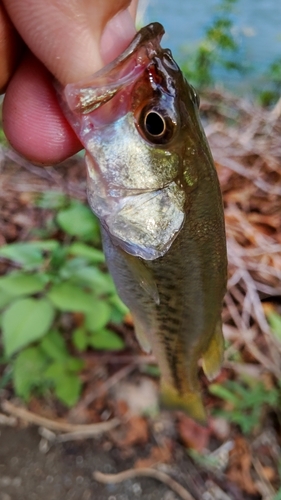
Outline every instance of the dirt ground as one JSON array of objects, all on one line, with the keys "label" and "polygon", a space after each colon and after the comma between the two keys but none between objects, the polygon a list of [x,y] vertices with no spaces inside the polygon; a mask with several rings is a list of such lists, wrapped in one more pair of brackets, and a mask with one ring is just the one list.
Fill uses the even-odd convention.
[{"label": "dirt ground", "polygon": [[[210,418],[208,428],[201,427],[183,415],[158,413],[156,417],[142,411],[131,412],[132,399],[135,405],[143,400],[151,409],[158,394],[158,383],[140,370],[144,355],[139,350],[131,328],[122,328],[127,350],[118,354],[83,353],[88,368],[83,374],[84,387],[78,420],[73,420],[72,410],[68,411],[53,401],[50,408],[40,399],[33,398],[25,408],[34,416],[51,418],[54,422],[97,423],[116,417],[121,420],[120,427],[100,438],[52,444],[46,451],[37,427],[27,426],[25,419],[15,419],[13,426],[1,425],[1,417],[8,418],[13,414],[5,410],[3,404],[8,403],[23,407],[23,402],[17,401],[10,381],[0,391],[0,500],[182,500],[279,500],[280,496],[281,419],[280,409],[281,351],[280,337],[272,334],[267,318],[269,313],[281,314],[281,218],[281,191],[280,104],[270,111],[263,110],[246,101],[215,93],[208,99],[202,99],[201,108],[206,121],[206,131],[214,157],[223,193],[228,244],[229,280],[223,311],[224,333],[227,345],[224,364],[216,383],[224,389],[229,381],[238,390],[248,391],[241,404],[234,404],[209,392],[206,381],[201,377],[204,400]],[[32,239],[32,229],[41,229],[52,214],[34,205],[34,197],[46,191],[57,191],[81,201],[86,201],[86,175],[79,156],[58,167],[43,169],[27,162],[10,149],[0,148],[0,245]],[[119,484],[102,485],[94,480],[93,472],[115,473],[139,467],[142,458],[151,468],[160,463],[170,476],[185,488],[186,497],[177,496],[172,490],[156,480],[136,477]],[[278,403],[269,404],[259,401],[254,408],[260,412],[258,422],[246,432],[232,415],[244,416],[244,428],[254,412],[247,402],[258,384],[268,393],[279,391]],[[0,275],[7,273],[8,265],[3,259],[0,263]],[[106,387],[101,397],[87,399],[90,394],[100,394],[100,387]],[[124,402],[131,411],[124,419]],[[246,385],[249,378],[257,384]],[[61,238],[59,232],[52,237]],[[9,375],[3,366],[2,373]],[[107,381],[115,382],[114,388]]]},{"label": "dirt ground", "polygon": [[93,439],[84,441],[56,444],[45,454],[39,450],[40,437],[36,428],[32,427],[17,430],[4,426],[0,426],[0,500],[137,500],[179,500],[168,488],[152,479],[138,478],[120,484],[102,485],[93,480],[93,471],[97,470],[107,473],[114,473],[120,470],[121,463],[119,453],[113,451],[109,453],[103,449],[102,443]]}]

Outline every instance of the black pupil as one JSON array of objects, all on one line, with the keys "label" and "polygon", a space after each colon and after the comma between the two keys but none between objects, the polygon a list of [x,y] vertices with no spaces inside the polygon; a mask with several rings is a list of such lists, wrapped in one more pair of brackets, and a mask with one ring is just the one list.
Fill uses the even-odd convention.
[{"label": "black pupil", "polygon": [[150,112],[146,115],[145,120],[145,126],[148,133],[153,136],[158,136],[162,135],[165,130],[165,124],[164,120],[158,113],[154,112]]}]

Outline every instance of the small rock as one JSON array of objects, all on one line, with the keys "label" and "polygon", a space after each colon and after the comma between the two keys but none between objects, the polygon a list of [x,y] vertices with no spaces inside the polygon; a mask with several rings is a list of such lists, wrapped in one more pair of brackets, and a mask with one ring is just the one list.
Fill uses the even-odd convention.
[{"label": "small rock", "polygon": [[114,396],[116,400],[120,400],[124,401],[127,405],[131,414],[138,415],[142,414],[156,407],[157,407],[158,397],[158,389],[156,383],[152,380],[148,378],[144,377],[138,383],[134,383],[125,381],[119,383],[114,389]]}]

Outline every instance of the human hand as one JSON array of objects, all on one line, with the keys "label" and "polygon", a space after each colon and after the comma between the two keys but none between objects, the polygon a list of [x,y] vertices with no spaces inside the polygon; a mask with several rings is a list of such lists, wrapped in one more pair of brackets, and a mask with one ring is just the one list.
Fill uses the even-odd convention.
[{"label": "human hand", "polygon": [[[13,147],[27,158],[36,163],[51,164],[59,162],[81,149],[81,145],[61,112],[53,86],[53,76],[64,85],[68,83],[80,81],[97,71],[121,53],[130,42],[135,33],[134,20],[136,10],[137,0],[133,0],[130,6],[130,0],[47,0],[3,0],[3,5],[0,0],[0,90],[6,90],[3,106],[3,125],[5,134]],[[20,62],[17,67],[17,62],[20,57]]]}]

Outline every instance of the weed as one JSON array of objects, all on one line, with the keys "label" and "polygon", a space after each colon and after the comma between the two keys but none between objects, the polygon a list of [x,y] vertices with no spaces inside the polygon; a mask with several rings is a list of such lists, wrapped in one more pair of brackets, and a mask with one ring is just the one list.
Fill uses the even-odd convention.
[{"label": "weed", "polygon": [[213,455],[205,452],[204,454],[195,450],[191,448],[187,449],[188,454],[194,461],[198,466],[206,470],[213,471],[213,472],[220,469],[220,458]]},{"label": "weed", "polygon": [[[76,357],[71,355],[70,350],[83,351],[88,348],[117,350],[124,348],[124,342],[118,335],[105,327],[111,321],[121,321],[127,310],[117,296],[113,282],[104,265],[104,256],[101,249],[98,221],[88,207],[77,201],[70,201],[58,193],[45,193],[38,201],[37,205],[46,208],[56,209],[55,229],[62,231],[62,242],[51,238],[47,230],[46,239],[5,245],[0,248],[0,258],[12,263],[12,269],[4,276],[0,277],[0,319],[2,330],[2,341],[5,360],[12,369],[12,377],[16,393],[27,401],[34,390],[42,394],[52,389],[60,401],[69,406],[75,405],[81,390],[81,382],[79,376],[83,363]],[[65,330],[64,323],[67,318],[72,337],[70,342],[66,343],[63,334]]]},{"label": "weed", "polygon": [[261,105],[266,107],[274,104],[280,98],[281,82],[281,58],[278,58],[272,62],[263,77],[264,83],[264,87],[258,94],[258,100]]},{"label": "weed", "polygon": [[[281,487],[276,493],[272,499],[273,500],[281,500]],[[280,471],[281,473],[280,468],[280,461],[279,464],[279,477],[281,476]]]},{"label": "weed", "polygon": [[216,14],[211,25],[206,29],[204,37],[195,50],[187,49],[187,54],[185,53],[184,61],[181,65],[184,73],[188,79],[198,88],[209,86],[214,83],[214,73],[216,68],[222,67],[228,70],[244,71],[244,68],[238,59],[239,47],[232,34],[232,29],[233,25],[232,16],[233,8],[238,0],[221,0],[216,10]]},{"label": "weed", "polygon": [[[216,83],[216,71],[223,69],[228,73],[234,71],[241,75],[250,74],[255,69],[246,63],[241,61],[241,47],[233,34],[233,12],[238,0],[220,0],[216,8],[216,13],[212,20],[211,24],[206,28],[203,38],[196,47],[187,46],[183,48],[181,59],[181,67],[187,79],[197,88],[202,91],[204,88],[212,86]],[[281,79],[281,59],[279,56],[270,64],[268,68],[260,78],[260,84],[255,86],[254,95],[259,103],[266,107],[274,105],[280,97]]]},{"label": "weed", "polygon": [[281,316],[277,313],[272,310],[269,311],[265,313],[267,318],[273,334],[276,339],[280,342],[281,342]]},{"label": "weed", "polygon": [[280,402],[280,391],[276,388],[267,389],[263,383],[254,379],[248,377],[239,381],[228,381],[223,385],[213,384],[209,387],[209,391],[214,395],[222,399],[227,403],[228,410],[216,410],[215,413],[223,417],[233,423],[239,425],[244,434],[249,434],[260,425],[265,405],[273,409],[277,409]]}]

